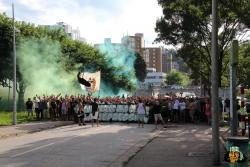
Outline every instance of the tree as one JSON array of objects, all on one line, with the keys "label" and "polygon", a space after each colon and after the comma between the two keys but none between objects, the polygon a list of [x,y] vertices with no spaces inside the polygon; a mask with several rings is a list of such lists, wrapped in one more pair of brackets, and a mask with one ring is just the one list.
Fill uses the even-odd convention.
[{"label": "tree", "polygon": [[113,87],[115,93],[115,90],[121,88],[127,91],[132,91],[135,89],[135,85],[129,80],[129,74],[127,75],[122,74],[122,68],[118,68],[109,65],[108,60],[105,59],[105,56],[96,49],[89,45],[85,43],[83,43],[79,41],[74,41],[69,39],[65,39],[67,40],[62,41],[62,51],[65,59],[66,57],[66,65],[65,63],[66,70],[79,70],[79,63],[80,65],[80,69],[83,71],[93,71],[100,70],[102,74],[101,76],[103,81],[107,83]]},{"label": "tree", "polygon": [[8,19],[7,18],[5,14],[1,15],[0,13],[0,61],[0,86],[6,87],[10,86],[8,80],[12,78],[13,78],[13,73],[10,71],[14,71],[12,69],[13,66],[12,65],[13,58],[12,60],[12,36],[11,21]]},{"label": "tree", "polygon": [[178,85],[187,86],[189,83],[189,78],[184,74],[180,72],[176,71],[174,71],[170,72],[168,75],[167,73],[166,79],[165,81],[167,85]]},{"label": "tree", "polygon": [[[38,44],[45,38],[56,43],[60,42],[61,54],[59,54],[57,60],[59,64],[63,64],[63,67],[65,71],[84,69],[98,70],[102,70],[102,79],[114,87],[114,91],[121,88],[127,91],[131,91],[135,90],[135,84],[129,80],[129,73],[125,75],[121,74],[122,68],[117,68],[109,65],[108,61],[103,54],[101,54],[98,50],[87,44],[83,43],[79,41],[74,41],[68,38],[66,33],[64,33],[61,29],[51,30],[45,27],[41,26],[36,26],[32,24],[24,22],[15,22],[16,26],[19,31],[16,35],[17,41],[17,49],[21,47],[23,39],[34,39]],[[0,14],[0,60],[0,84],[3,86],[8,86],[8,80],[12,80],[13,76],[12,47],[12,20],[4,14]],[[23,78],[22,74],[20,71],[20,67],[18,64],[17,69],[17,89],[18,93],[19,105],[19,109],[22,109],[24,102],[24,96],[27,85],[28,86],[29,82]],[[40,51],[42,52],[44,48],[39,47]]]},{"label": "tree", "polygon": [[[209,86],[211,83],[210,79],[211,71],[211,25],[212,27],[211,18],[211,1],[189,0],[184,1],[182,0],[158,0],[158,3],[163,7],[163,16],[157,20],[155,30],[158,34],[156,41],[162,41],[167,44],[177,45],[179,47],[178,51],[178,55],[181,56],[190,68],[192,72],[191,77],[197,80],[201,77],[203,84]],[[243,23],[239,18],[231,9],[224,5],[225,2],[219,1],[218,4],[218,10],[219,18],[218,22],[219,32],[219,41],[218,62],[219,66],[218,73],[220,83],[222,74],[226,72],[228,61],[224,61],[226,53],[225,52],[233,38],[237,37],[241,37],[245,34],[247,30]],[[248,11],[250,10],[250,6],[248,2],[247,7]],[[224,0],[228,3],[232,2],[228,0]]]},{"label": "tree", "polygon": [[250,61],[250,42],[248,42],[240,45],[239,50],[239,61],[237,75],[238,80],[238,84],[241,84],[250,86],[250,65],[249,67]]},{"label": "tree", "polygon": [[250,28],[250,22],[249,15],[250,17],[250,12],[249,8],[250,0],[231,0],[229,4],[228,1],[229,0],[221,0],[221,2],[231,10],[240,20],[245,25],[249,28]]},{"label": "tree", "polygon": [[136,58],[134,64],[135,73],[137,78],[140,82],[144,82],[145,79],[147,74],[146,68],[146,64],[144,60],[140,54],[138,53],[135,54]]}]

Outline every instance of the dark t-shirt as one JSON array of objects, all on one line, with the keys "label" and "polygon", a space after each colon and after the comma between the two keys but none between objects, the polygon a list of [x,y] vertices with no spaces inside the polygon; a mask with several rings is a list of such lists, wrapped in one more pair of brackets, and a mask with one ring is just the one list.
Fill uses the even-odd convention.
[{"label": "dark t-shirt", "polygon": [[32,101],[27,101],[26,104],[26,108],[28,109],[32,109],[33,103]]},{"label": "dark t-shirt", "polygon": [[93,102],[92,105],[92,113],[95,113],[96,112],[98,108],[98,104],[95,102]]},{"label": "dark t-shirt", "polygon": [[152,109],[153,113],[153,114],[157,114],[161,113],[161,105],[154,104]]}]

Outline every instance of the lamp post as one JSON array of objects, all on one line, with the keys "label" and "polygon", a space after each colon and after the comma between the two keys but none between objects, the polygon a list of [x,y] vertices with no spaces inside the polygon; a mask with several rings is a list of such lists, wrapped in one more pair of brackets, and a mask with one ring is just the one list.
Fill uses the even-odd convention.
[{"label": "lamp post", "polygon": [[12,3],[12,13],[13,19],[12,17],[13,25],[13,115],[12,124],[15,125],[16,125],[17,122],[16,117],[16,50],[15,35],[15,22],[14,7],[14,3]]}]

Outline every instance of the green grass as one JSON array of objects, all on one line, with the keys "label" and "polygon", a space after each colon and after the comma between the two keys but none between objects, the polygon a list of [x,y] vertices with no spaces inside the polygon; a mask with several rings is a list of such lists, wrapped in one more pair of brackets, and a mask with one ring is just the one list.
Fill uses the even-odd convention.
[{"label": "green grass", "polygon": [[[13,113],[12,112],[0,111],[0,126],[7,125],[12,125],[12,117]],[[35,115],[35,113],[33,113],[33,117],[29,117],[27,116],[27,112],[22,111],[18,111],[17,114],[17,122],[18,124],[23,123],[31,122],[36,120]]]}]

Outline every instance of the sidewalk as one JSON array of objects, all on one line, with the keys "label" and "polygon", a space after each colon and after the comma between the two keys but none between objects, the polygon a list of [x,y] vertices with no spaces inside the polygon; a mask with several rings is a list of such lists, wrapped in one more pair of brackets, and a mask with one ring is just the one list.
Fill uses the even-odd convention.
[{"label": "sidewalk", "polygon": [[[175,124],[177,125],[170,125],[166,130],[162,129],[157,137],[156,137],[150,142],[146,145],[135,155],[128,160],[124,165],[124,167],[137,167],[141,166],[148,167],[164,167],[162,166],[171,167],[209,167],[213,166],[212,142],[211,127],[204,125],[187,124],[181,125]],[[220,149],[221,153],[221,163],[220,167],[228,166],[225,161],[223,161],[225,151],[222,144]],[[222,128],[221,130],[227,130]]]},{"label": "sidewalk", "polygon": [[42,121],[40,122],[36,122],[24,124],[20,124],[11,126],[0,126],[0,139],[14,136],[18,136],[24,134],[38,132],[44,130],[53,128],[57,127],[62,126],[73,124],[73,121]]}]

